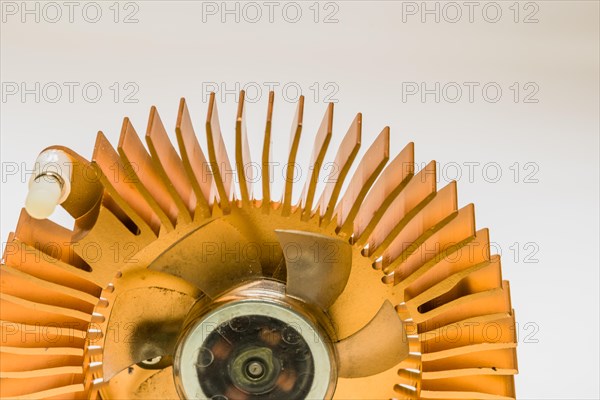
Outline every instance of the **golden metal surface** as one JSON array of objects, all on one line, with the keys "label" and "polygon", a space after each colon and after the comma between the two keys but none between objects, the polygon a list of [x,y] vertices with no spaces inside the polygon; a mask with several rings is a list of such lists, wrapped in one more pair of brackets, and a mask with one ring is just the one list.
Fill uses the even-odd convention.
[{"label": "golden metal surface", "polygon": [[194,212],[194,216],[195,220],[209,218],[211,214],[210,206],[212,205],[213,197],[213,179],[207,161],[198,141],[185,100],[181,98],[176,127],[176,134],[182,161],[197,201]]},{"label": "golden metal surface", "polygon": [[[341,189],[362,141],[361,114],[353,121],[333,161],[337,170],[319,198],[316,189],[332,133],[333,107],[330,103],[318,131],[300,204],[293,204],[292,191],[304,111],[304,100],[301,96],[292,126],[285,185],[281,201],[272,198],[269,169],[274,95],[270,93],[261,159],[263,199],[253,199],[250,160],[242,94],[235,121],[235,160],[241,197],[236,199],[232,169],[219,125],[215,96],[211,94],[205,127],[208,145],[206,158],[198,142],[185,100],[181,99],[175,130],[179,152],[173,147],[155,108],[151,112],[146,136],[148,151],[129,121],[125,118],[117,152],[99,132],[91,162],[61,146],[74,163],[71,195],[62,205],[76,220],[73,230],[47,220],[35,220],[23,210],[14,233],[9,234],[0,271],[0,398],[70,399],[151,398],[173,399],[177,397],[170,358],[182,322],[195,302],[221,298],[239,285],[270,279],[290,283],[286,293],[309,310],[316,307],[327,317],[328,335],[336,343],[339,372],[333,399],[489,399],[515,398],[514,376],[517,372],[515,323],[508,282],[502,280],[499,256],[490,254],[489,230],[476,228],[472,203],[458,210],[455,182],[437,191],[435,161],[416,172],[412,142],[389,162],[389,128],[383,129],[363,156],[345,192]],[[340,243],[341,257],[325,262],[319,256],[312,265],[306,251],[322,251],[319,243]],[[304,257],[298,261],[285,251],[286,244],[299,247]],[[144,366],[143,359],[163,356],[157,367]],[[276,231],[300,233],[282,238]]]},{"label": "golden metal surface", "polygon": [[326,185],[318,202],[320,209],[321,217],[321,221],[329,222],[332,216],[345,179],[359,150],[361,142],[362,122],[362,115],[358,113],[341,143],[337,154],[333,163],[328,169],[328,173],[325,178]]},{"label": "golden metal surface", "polygon": [[292,210],[292,193],[295,173],[296,159],[300,139],[302,131],[304,108],[304,96],[300,96],[292,125],[289,150],[288,161],[286,165],[286,175],[284,193],[282,201],[282,216],[288,216]]},{"label": "golden metal surface", "polygon": [[304,186],[300,206],[302,213],[302,221],[308,221],[313,215],[313,201],[315,196],[318,180],[329,143],[331,139],[333,120],[333,103],[330,103],[324,116],[320,126],[317,132],[308,169],[310,172],[310,177],[306,182]]},{"label": "golden metal surface", "polygon": [[326,236],[302,231],[286,230],[276,230],[284,255],[287,273],[286,282],[287,294],[302,299],[308,303],[317,305],[325,310],[329,308],[341,294],[346,286],[352,266],[352,252],[351,245],[345,241]]},{"label": "golden metal surface", "polygon": [[251,162],[246,123],[245,110],[245,92],[241,91],[239,99],[235,128],[236,146],[236,170],[238,174],[238,178],[240,190],[241,200],[244,205],[248,206],[250,202],[252,194],[252,183],[255,178],[253,174],[255,172]]},{"label": "golden metal surface", "polygon": [[229,213],[231,210],[231,204],[233,193],[233,179],[230,173],[232,169],[223,138],[222,136],[214,93],[211,93],[206,124],[206,130],[209,159],[209,163],[216,187],[219,198],[219,204],[224,213]]},{"label": "golden metal surface", "polygon": [[[397,365],[399,359],[403,360],[408,356],[409,350],[407,338],[402,321],[398,317],[393,305],[389,301],[385,301],[375,316],[365,327],[355,334],[337,343],[336,346],[339,357],[339,376],[345,378],[353,378],[368,377],[385,371]],[[373,337],[377,337],[379,342],[377,346],[372,346]]]},{"label": "golden metal surface", "polygon": [[196,203],[196,198],[189,181],[182,162],[169,139],[167,133],[155,107],[151,107],[146,136],[146,140],[152,159],[154,165],[177,207],[178,213],[178,217],[183,223],[187,223],[191,222]]},{"label": "golden metal surface", "polygon": [[385,166],[389,158],[389,146],[390,136],[389,129],[387,126],[374,141],[360,162],[346,190],[338,204],[334,212],[337,216],[337,230],[338,235],[347,237],[352,234],[354,220],[358,212],[363,201],[369,192],[369,190]]},{"label": "golden metal surface", "polygon": [[261,204],[265,211],[268,212],[271,205],[271,166],[270,162],[271,158],[271,140],[272,118],[274,102],[274,92],[270,92],[269,96],[263,143],[261,170],[262,195]]}]

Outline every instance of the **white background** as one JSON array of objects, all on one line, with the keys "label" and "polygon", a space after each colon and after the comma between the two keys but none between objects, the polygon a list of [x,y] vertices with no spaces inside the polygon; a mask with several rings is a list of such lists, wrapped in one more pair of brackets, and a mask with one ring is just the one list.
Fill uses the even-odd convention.
[{"label": "white background", "polygon": [[[88,158],[91,154],[96,132],[101,129],[116,146],[123,116],[129,116],[139,133],[144,131],[150,105],[156,105],[166,126],[173,132],[179,97],[186,96],[199,134],[205,117],[207,88],[216,83],[222,127],[231,155],[234,144],[233,128],[236,106],[234,95],[222,93],[245,87],[256,102],[247,106],[253,160],[259,160],[269,81],[277,83],[273,138],[273,161],[285,163],[297,86],[306,96],[305,128],[298,161],[307,165],[314,134],[325,108],[325,95],[337,101],[329,160],[356,112],[363,112],[363,152],[385,125],[391,126],[393,155],[409,141],[415,141],[417,162],[423,163],[433,159],[440,162],[440,186],[457,177],[460,205],[475,202],[478,228],[489,227],[498,252],[502,251],[504,279],[509,279],[519,328],[517,392],[520,399],[599,399],[598,297],[599,109],[599,3],[595,1],[476,2],[470,23],[469,8],[459,1],[458,8],[427,1],[428,9],[439,9],[439,23],[434,14],[421,14],[423,3],[344,1],[318,3],[319,15],[316,23],[314,1],[297,3],[303,14],[296,18],[296,6],[277,3],[270,23],[268,5],[258,2],[263,17],[257,19],[256,9],[238,3],[239,13],[222,15],[222,3],[164,1],[97,2],[103,14],[96,18],[96,6],[79,1],[69,22],[69,8],[58,1],[61,16],[47,3],[27,2],[29,9],[39,8],[38,15],[24,13],[21,2],[3,2],[1,34],[1,143],[2,175],[1,234],[4,239],[15,225],[26,195],[27,170],[44,147],[55,144],[67,145]],[[440,83],[439,103],[432,94],[407,96],[406,88],[424,82],[429,89]],[[503,89],[501,98],[493,103],[493,90],[485,98],[481,88],[487,84]],[[82,93],[85,84],[103,89],[96,102],[94,90]],[[477,84],[472,101],[464,82]],[[462,96],[454,103],[456,85],[462,88]],[[68,219],[59,213],[53,218],[68,225]],[[22,96],[22,83],[35,93]],[[76,86],[71,100],[66,82]],[[57,99],[56,86],[62,87],[61,97]],[[217,6],[216,16],[205,12]],[[515,81],[520,91],[515,100]],[[137,90],[128,100],[123,97]]]}]

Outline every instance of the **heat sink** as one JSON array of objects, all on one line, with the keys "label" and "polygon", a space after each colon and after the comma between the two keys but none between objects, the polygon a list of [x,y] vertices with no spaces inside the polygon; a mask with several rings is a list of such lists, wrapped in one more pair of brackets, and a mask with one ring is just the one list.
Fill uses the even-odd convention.
[{"label": "heat sink", "polygon": [[[205,125],[207,152],[200,147],[186,101],[181,99],[175,130],[178,144],[172,144],[155,107],[151,109],[144,143],[126,117],[116,150],[99,131],[91,161],[60,145],[44,150],[68,159],[69,169],[43,170],[32,180],[46,179],[66,196],[61,205],[76,221],[72,230],[22,209],[15,231],[8,236],[1,268],[1,319],[0,397],[24,399],[148,399],[205,398],[216,399],[510,399],[515,398],[514,376],[517,372],[515,323],[508,282],[502,279],[499,255],[491,255],[488,229],[476,229],[473,203],[459,209],[455,181],[438,190],[435,161],[416,172],[413,142],[396,155],[389,155],[390,131],[386,126],[371,143],[343,189],[362,142],[362,117],[359,113],[349,126],[333,160],[334,169],[320,194],[317,190],[333,130],[333,104],[329,104],[315,137],[307,178],[298,204],[293,201],[296,159],[303,128],[304,98],[300,98],[292,126],[282,199],[272,198],[270,161],[274,96],[270,93],[260,168],[251,168],[242,91],[236,116],[234,157],[230,159],[221,132],[214,93],[210,98]],[[260,180],[262,199],[253,198],[253,186]]]}]

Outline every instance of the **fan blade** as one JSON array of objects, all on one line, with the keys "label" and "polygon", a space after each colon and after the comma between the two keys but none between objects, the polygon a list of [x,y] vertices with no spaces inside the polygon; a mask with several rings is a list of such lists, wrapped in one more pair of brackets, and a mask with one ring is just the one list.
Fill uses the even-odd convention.
[{"label": "fan blade", "polygon": [[211,298],[216,298],[234,286],[261,276],[262,269],[259,257],[248,252],[232,249],[226,243],[235,243],[239,245],[238,249],[244,249],[251,245],[251,241],[235,227],[222,219],[217,219],[206,223],[193,231],[163,252],[147,267],[151,270],[160,271],[180,278],[198,287],[203,293]]},{"label": "fan blade", "polygon": [[[164,273],[148,270],[131,273],[140,276],[132,277],[125,274],[115,282],[115,289],[108,299],[113,304],[111,313],[104,328],[103,347],[103,366],[104,380],[107,381],[124,369],[144,360],[172,354],[184,320],[189,310],[201,294],[197,288],[178,278]],[[119,285],[120,279],[125,284]]]},{"label": "fan blade", "polygon": [[336,344],[339,361],[338,376],[345,378],[359,378],[374,375],[385,371],[398,364],[408,356],[409,350],[408,341],[403,323],[392,304],[386,301],[372,320],[358,332]]},{"label": "fan blade", "polygon": [[350,244],[339,239],[309,232],[289,230],[275,230],[282,248],[287,270],[287,294],[317,305],[326,310],[331,306],[343,291],[347,283],[350,274],[352,259],[352,250]]}]

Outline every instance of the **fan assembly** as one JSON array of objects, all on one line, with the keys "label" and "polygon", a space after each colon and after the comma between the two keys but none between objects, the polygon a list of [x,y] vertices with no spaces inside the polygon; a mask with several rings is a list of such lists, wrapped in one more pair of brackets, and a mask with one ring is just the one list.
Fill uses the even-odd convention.
[{"label": "fan assembly", "polygon": [[[315,138],[308,176],[298,205],[292,199],[296,161],[303,124],[303,97],[298,103],[292,129],[282,200],[272,199],[270,162],[273,93],[269,99],[260,169],[251,168],[242,91],[235,126],[235,157],[229,158],[220,129],[214,93],[210,98],[206,123],[207,153],[200,147],[185,100],[181,99],[176,126],[177,150],[171,142],[155,108],[151,110],[144,144],[127,118],[116,150],[100,131],[90,162],[64,146],[49,147],[39,155],[26,202],[15,230],[7,240],[1,268],[1,302],[0,397],[15,399],[210,399],[214,400],[291,399],[514,399],[514,376],[517,372],[515,323],[507,281],[502,280],[499,256],[490,254],[488,229],[476,230],[472,203],[458,210],[455,182],[437,190],[435,161],[416,172],[411,142],[395,158],[389,155],[389,127],[378,135],[344,186],[361,143],[361,114],[352,121],[333,161],[336,168],[318,196],[317,186],[332,132],[333,104],[329,104]],[[47,219],[59,203],[76,220],[72,230]],[[252,184],[261,181],[262,199],[253,198]]]}]

